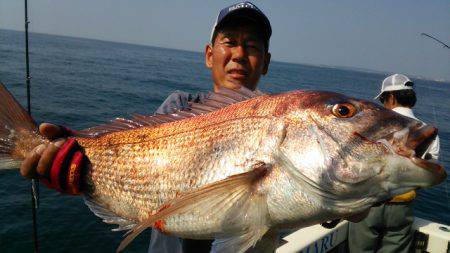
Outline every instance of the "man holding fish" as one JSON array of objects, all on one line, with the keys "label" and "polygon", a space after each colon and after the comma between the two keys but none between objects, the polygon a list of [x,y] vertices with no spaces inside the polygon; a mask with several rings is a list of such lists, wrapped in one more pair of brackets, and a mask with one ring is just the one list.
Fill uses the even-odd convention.
[{"label": "man holding fish", "polygon": [[[218,90],[222,87],[230,89],[239,89],[243,87],[252,90],[256,89],[261,75],[267,74],[271,56],[269,52],[269,42],[272,32],[270,22],[263,12],[251,2],[241,2],[222,9],[219,13],[212,29],[210,41],[205,48],[205,65],[211,70],[214,90]],[[28,156],[21,166],[21,173],[27,177],[33,177],[37,174],[40,178],[45,177],[56,163],[60,166],[70,167],[69,163],[62,161],[69,160],[80,162],[84,161],[79,158],[75,160],[73,157],[81,154],[76,143],[72,141],[66,142],[65,137],[72,134],[70,130],[65,127],[44,123],[39,128],[41,134],[54,142],[36,147]],[[149,248],[149,252],[185,252],[210,252],[212,241],[182,240],[176,237],[167,236],[153,229]],[[208,95],[203,93],[193,94],[177,91],[170,95],[156,111],[157,114],[165,114],[172,113],[178,110],[188,108],[190,102],[200,102]],[[64,177],[66,172],[70,172],[70,168],[58,168],[59,174]],[[78,169],[82,166],[78,162],[70,164]],[[48,183],[51,188],[62,189]],[[69,194],[78,192],[65,192]]]}]

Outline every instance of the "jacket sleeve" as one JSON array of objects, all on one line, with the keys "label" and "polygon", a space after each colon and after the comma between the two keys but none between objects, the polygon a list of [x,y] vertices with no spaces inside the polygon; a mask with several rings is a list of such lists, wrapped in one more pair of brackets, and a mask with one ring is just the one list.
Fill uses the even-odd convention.
[{"label": "jacket sleeve", "polygon": [[436,138],[432,143],[429,148],[428,152],[431,156],[433,160],[438,160],[439,156],[440,148],[440,141],[438,136],[436,136]]},{"label": "jacket sleeve", "polygon": [[189,106],[188,102],[201,102],[206,98],[206,94],[201,92],[194,94],[195,95],[186,92],[180,91],[175,91],[166,98],[165,100],[159,107],[155,112],[157,114],[168,114],[173,113],[177,110],[180,110],[188,108]]},{"label": "jacket sleeve", "polygon": [[158,108],[155,112],[157,114],[169,114],[174,112],[178,109],[184,109],[188,107],[188,103],[190,95],[189,93],[180,91],[175,91],[166,98],[165,100]]}]

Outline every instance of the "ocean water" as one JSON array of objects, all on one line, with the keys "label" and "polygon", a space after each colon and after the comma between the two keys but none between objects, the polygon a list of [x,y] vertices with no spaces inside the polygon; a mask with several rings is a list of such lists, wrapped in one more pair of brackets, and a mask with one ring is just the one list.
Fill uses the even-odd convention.
[{"label": "ocean water", "polygon": [[[212,85],[210,73],[204,65],[204,59],[201,53],[69,37],[55,36],[31,33],[30,38],[30,50],[32,115],[37,122],[51,122],[68,126],[74,129],[81,129],[105,122],[115,117],[125,117],[133,113],[151,114],[172,91],[179,90],[190,92],[211,90]],[[111,252],[115,250],[122,238],[122,233],[109,231],[113,226],[104,224],[88,210],[80,197],[63,196],[42,186],[40,196],[40,207],[38,211],[38,233],[41,252]],[[316,89],[333,91],[360,98],[371,99],[377,94],[381,82],[388,73],[374,73],[335,68],[276,62],[271,62],[269,74],[261,79],[259,89],[269,92],[280,92],[297,89]],[[19,175],[18,171],[0,171],[0,252],[29,252],[33,250],[30,192],[30,183]],[[450,83],[415,79],[418,102],[415,108],[416,117],[438,127],[441,144],[441,163],[448,169],[450,165]],[[24,37],[22,33],[0,29],[0,79],[22,104],[26,104]],[[444,183],[431,189],[420,190],[414,209],[417,216],[450,225],[450,178]],[[150,235],[148,230],[131,244],[126,252],[146,252]]]}]

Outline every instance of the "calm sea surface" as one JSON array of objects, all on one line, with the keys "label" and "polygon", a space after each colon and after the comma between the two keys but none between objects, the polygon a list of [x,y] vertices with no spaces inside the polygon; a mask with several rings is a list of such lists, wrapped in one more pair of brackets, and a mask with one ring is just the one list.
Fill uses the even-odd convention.
[{"label": "calm sea surface", "polygon": [[[176,90],[191,92],[210,90],[212,84],[209,71],[204,67],[204,59],[201,53],[75,38],[37,34],[30,34],[32,113],[37,122],[51,122],[68,126],[74,129],[81,129],[98,124],[119,116],[125,117],[131,113],[150,114],[160,105],[167,95]],[[55,191],[48,190],[43,186],[41,190],[40,207],[38,211],[39,240],[41,252],[113,252],[121,240],[122,233],[109,231],[113,226],[104,224],[87,209],[81,197],[62,196]],[[377,94],[381,82],[387,73],[371,73],[335,68],[329,68],[277,62],[271,62],[269,74],[260,81],[260,89],[269,92],[280,92],[297,89],[316,89],[333,91],[360,98],[371,99]],[[30,183],[21,177],[17,171],[0,171],[0,252],[31,252],[33,248],[30,202]],[[418,100],[415,110],[416,116],[422,120],[438,127],[441,140],[441,161],[448,170],[450,164],[450,84],[425,80],[415,80]],[[22,104],[26,104],[26,91],[24,83],[24,34],[0,29],[0,79]],[[450,224],[450,211],[449,178],[446,183],[432,189],[421,190],[415,204],[415,215],[443,223]],[[127,248],[127,252],[147,252],[149,231],[140,236]]]}]

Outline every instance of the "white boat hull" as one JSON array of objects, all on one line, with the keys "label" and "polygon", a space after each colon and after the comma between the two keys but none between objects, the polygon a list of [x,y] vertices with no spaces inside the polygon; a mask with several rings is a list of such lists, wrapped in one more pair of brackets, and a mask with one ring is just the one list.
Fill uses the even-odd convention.
[{"label": "white boat hull", "polygon": [[[284,243],[276,251],[276,253],[324,253],[332,250],[346,242],[348,234],[348,221],[341,221],[337,226],[332,229],[327,229],[319,225],[310,226],[290,233],[282,238]],[[450,226],[437,223],[416,217],[413,226],[415,233],[415,239],[421,241],[415,241],[414,246],[420,251],[424,251],[432,253],[445,253],[450,252]]]}]

